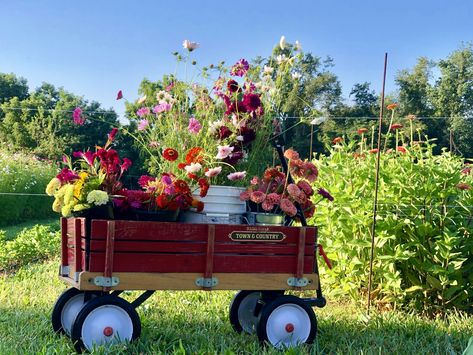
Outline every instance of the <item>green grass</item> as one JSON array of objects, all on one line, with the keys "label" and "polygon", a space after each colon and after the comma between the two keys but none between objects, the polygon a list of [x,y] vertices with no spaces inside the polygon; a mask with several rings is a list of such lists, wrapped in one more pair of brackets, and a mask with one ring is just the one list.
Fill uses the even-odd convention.
[{"label": "green grass", "polygon": [[55,227],[55,229],[59,229],[59,218],[55,217],[54,218],[40,219],[33,219],[17,224],[9,226],[0,227],[0,231],[1,230],[5,231],[6,240],[11,240],[15,238],[18,234],[20,232],[25,228],[30,228],[37,224],[48,226]]},{"label": "green grass", "polygon": [[[450,313],[445,319],[427,319],[412,314],[397,312],[375,313],[367,323],[363,319],[363,310],[351,303],[329,302],[325,308],[316,310],[319,326],[316,343],[311,347],[301,347],[288,352],[292,354],[320,353],[327,354],[389,354],[393,353],[414,354],[461,354],[473,332],[473,320],[461,314]],[[108,353],[137,354],[183,353],[254,354],[282,354],[274,349],[261,347],[254,336],[235,334],[228,321],[228,307],[234,292],[219,291],[213,292],[181,292],[159,291],[138,309],[142,324],[142,334],[138,341],[128,346],[117,346]],[[56,259],[47,262],[29,265],[20,269],[14,274],[0,276],[0,354],[70,354],[75,352],[68,338],[53,334],[50,322],[50,314],[56,298],[67,287],[57,278],[57,267],[60,260]],[[128,299],[135,297],[136,293],[123,296]],[[107,353],[103,349],[93,353]]]}]

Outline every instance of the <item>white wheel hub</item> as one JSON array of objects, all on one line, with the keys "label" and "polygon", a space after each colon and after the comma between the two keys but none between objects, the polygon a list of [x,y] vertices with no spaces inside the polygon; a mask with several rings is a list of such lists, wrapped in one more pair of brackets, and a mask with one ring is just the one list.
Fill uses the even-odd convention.
[{"label": "white wheel hub", "polygon": [[73,324],[79,312],[84,304],[84,294],[82,293],[74,296],[69,299],[65,304],[62,310],[61,315],[61,324],[66,334],[70,336]]},{"label": "white wheel hub", "polygon": [[260,292],[254,292],[247,295],[241,302],[238,308],[238,319],[242,327],[243,331],[249,334],[253,334],[256,330],[256,326],[258,318],[254,316],[254,311],[258,300],[260,296]]},{"label": "white wheel hub", "polygon": [[273,310],[269,316],[266,325],[266,331],[267,337],[270,343],[277,348],[296,346],[297,345],[305,342],[309,337],[311,329],[311,321],[309,316],[303,308],[297,304],[287,303],[280,306]]},{"label": "white wheel hub", "polygon": [[98,346],[106,344],[127,341],[131,341],[133,334],[133,325],[132,320],[126,311],[120,307],[115,305],[103,305],[92,310],[87,316],[83,323],[81,331],[81,338],[84,345],[88,350],[92,350],[94,346]]}]

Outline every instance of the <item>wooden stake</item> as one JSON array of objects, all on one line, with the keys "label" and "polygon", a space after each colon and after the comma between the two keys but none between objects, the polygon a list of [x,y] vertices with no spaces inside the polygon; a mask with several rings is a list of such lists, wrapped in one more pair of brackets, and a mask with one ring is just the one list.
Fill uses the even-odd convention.
[{"label": "wooden stake", "polygon": [[381,150],[381,139],[382,121],[384,113],[385,88],[385,84],[387,67],[387,58],[388,54],[385,52],[384,65],[384,69],[382,85],[380,114],[378,125],[377,158],[376,163],[375,186],[375,195],[373,205],[373,220],[371,234],[371,244],[370,261],[369,270],[368,293],[367,314],[369,315],[370,311],[371,299],[372,277],[373,264],[374,254],[375,240],[376,228],[377,206],[379,183],[380,158]]}]

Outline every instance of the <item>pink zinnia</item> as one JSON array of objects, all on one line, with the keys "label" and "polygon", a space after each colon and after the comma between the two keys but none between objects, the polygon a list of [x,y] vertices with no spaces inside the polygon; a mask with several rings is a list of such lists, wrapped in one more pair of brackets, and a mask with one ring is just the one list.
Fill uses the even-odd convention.
[{"label": "pink zinnia", "polygon": [[256,176],[255,176],[250,180],[250,184],[253,185],[258,185],[259,181],[259,178]]},{"label": "pink zinnia", "polygon": [[274,207],[274,203],[273,205],[270,201],[266,200],[264,202],[263,200],[261,207],[262,205],[263,210],[267,211],[271,211]]},{"label": "pink zinnia", "polygon": [[155,106],[154,105],[153,112],[156,114],[164,112],[170,111],[172,107],[172,104],[168,103],[161,103]]},{"label": "pink zinnia", "polygon": [[294,198],[295,198],[300,195],[301,191],[297,185],[293,184],[289,184],[287,187],[287,191],[290,196]]},{"label": "pink zinnia", "polygon": [[249,62],[244,59],[240,59],[231,69],[231,75],[238,76],[242,77],[243,76],[246,74],[249,68]]},{"label": "pink zinnia", "polygon": [[292,149],[287,149],[284,153],[285,158],[291,160],[295,160],[300,159],[298,152]]},{"label": "pink zinnia", "polygon": [[144,119],[140,121],[138,125],[138,130],[141,131],[145,130],[149,125],[149,121],[145,119]]},{"label": "pink zinnia", "polygon": [[248,191],[244,191],[240,193],[240,200],[243,201],[248,201],[250,198],[250,192]]},{"label": "pink zinnia", "polygon": [[227,175],[227,178],[232,181],[241,180],[245,178],[246,176],[246,171],[241,171],[243,172],[238,172],[232,173]]},{"label": "pink zinnia", "polygon": [[285,198],[282,198],[284,199],[281,199],[280,206],[284,213],[291,217],[295,216],[297,212],[297,210],[295,206],[289,199]]},{"label": "pink zinnia", "polygon": [[306,195],[307,196],[312,196],[314,192],[310,184],[305,181],[302,180],[298,182],[297,185]]},{"label": "pink zinnia", "polygon": [[305,162],[304,165],[304,176],[309,182],[313,182],[317,179],[318,175],[318,171],[315,165],[310,162]]},{"label": "pink zinnia", "polygon": [[145,116],[150,114],[150,109],[147,107],[143,107],[139,109],[138,109],[136,113],[138,117],[141,117],[139,118],[145,117]]},{"label": "pink zinnia", "polygon": [[268,194],[267,194],[265,202],[266,201],[272,204],[279,204],[281,197],[279,194],[275,193],[270,193]]},{"label": "pink zinnia", "polygon": [[258,204],[263,202],[266,198],[266,194],[260,191],[255,191],[250,194],[250,200]]},{"label": "pink zinnia", "polygon": [[200,131],[202,127],[199,121],[193,117],[192,116],[189,120],[188,131],[193,134],[198,134]]},{"label": "pink zinnia", "polygon": [[76,107],[73,112],[73,120],[74,124],[81,125],[83,125],[85,122],[85,118],[82,117],[82,111],[80,107]]}]

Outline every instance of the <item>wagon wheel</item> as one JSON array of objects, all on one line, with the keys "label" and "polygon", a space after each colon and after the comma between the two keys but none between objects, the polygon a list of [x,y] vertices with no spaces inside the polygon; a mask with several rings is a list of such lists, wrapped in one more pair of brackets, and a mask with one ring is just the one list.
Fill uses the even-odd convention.
[{"label": "wagon wheel", "polygon": [[303,343],[311,344],[315,338],[317,330],[317,321],[313,309],[298,297],[290,295],[286,295],[277,298],[263,307],[259,319],[256,330],[258,338],[262,342],[267,342],[277,348],[282,348],[296,346]]},{"label": "wagon wheel", "polygon": [[258,318],[255,314],[255,310],[257,303],[261,296],[261,291],[251,291],[245,290],[243,291],[239,291],[234,297],[231,303],[229,313],[230,322],[234,330],[239,333],[243,331],[249,334],[253,334],[256,330],[256,325]]},{"label": "wagon wheel", "polygon": [[141,330],[141,325],[139,317],[134,307],[124,299],[110,295],[96,298],[87,303],[80,311],[72,327],[71,339],[77,352],[81,352],[83,348],[89,351],[96,346],[113,344],[128,341],[132,341],[140,336]]},{"label": "wagon wheel", "polygon": [[[77,315],[84,304],[85,296],[85,292],[74,288],[69,288],[60,295],[56,301],[52,313],[51,318],[53,330],[58,333],[65,334],[66,336],[70,336],[73,323]],[[90,297],[95,297],[100,293],[96,292],[89,292]]]},{"label": "wagon wheel", "polygon": [[229,313],[230,322],[234,330],[239,333],[243,332],[250,334],[254,334],[256,330],[256,326],[261,308],[264,304],[273,300],[284,293],[284,291],[256,291],[244,290],[238,292],[234,297],[231,303]]}]

